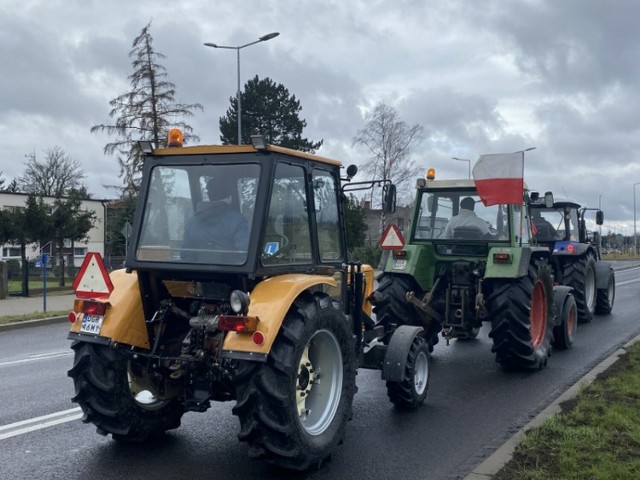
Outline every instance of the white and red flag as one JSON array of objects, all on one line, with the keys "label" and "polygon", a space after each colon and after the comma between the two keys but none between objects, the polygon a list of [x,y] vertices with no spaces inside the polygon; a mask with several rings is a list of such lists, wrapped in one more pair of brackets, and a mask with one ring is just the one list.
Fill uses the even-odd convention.
[{"label": "white and red flag", "polygon": [[485,206],[500,204],[521,204],[523,199],[524,151],[505,154],[493,154],[481,155],[473,168],[473,176],[478,195]]}]

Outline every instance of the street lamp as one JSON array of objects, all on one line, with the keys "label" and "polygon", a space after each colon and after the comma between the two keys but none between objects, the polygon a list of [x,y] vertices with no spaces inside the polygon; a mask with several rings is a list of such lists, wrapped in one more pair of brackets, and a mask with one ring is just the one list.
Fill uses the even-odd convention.
[{"label": "street lamp", "polygon": [[468,163],[468,178],[471,178],[471,166],[470,168],[471,160],[469,159],[460,158],[456,157],[452,157],[452,159],[459,161],[464,161]]},{"label": "street lamp", "polygon": [[637,243],[636,222],[636,190],[635,186],[640,185],[640,182],[637,182],[633,184],[633,198],[634,226],[634,256],[638,253],[637,247]]},{"label": "street lamp", "polygon": [[240,87],[240,50],[246,47],[275,38],[279,35],[279,32],[273,32],[266,35],[262,36],[257,40],[240,46],[230,46],[218,45],[214,43],[204,43],[205,46],[224,49],[232,49],[237,51],[237,111],[238,141],[239,146],[241,143],[241,110]]}]

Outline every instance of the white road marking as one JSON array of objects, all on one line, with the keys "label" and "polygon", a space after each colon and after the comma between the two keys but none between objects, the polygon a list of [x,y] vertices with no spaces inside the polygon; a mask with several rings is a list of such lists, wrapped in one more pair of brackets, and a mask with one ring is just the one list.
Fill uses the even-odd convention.
[{"label": "white road marking", "polygon": [[0,440],[2,440],[35,431],[75,420],[81,419],[83,415],[79,406],[74,408],[30,419],[17,422],[8,425],[0,426]]},{"label": "white road marking", "polygon": [[73,351],[68,351],[54,352],[42,354],[35,354],[23,359],[17,360],[12,361],[0,362],[0,366],[12,365],[26,363],[41,360],[48,359],[73,355]]},{"label": "white road marking", "polygon": [[621,282],[617,282],[615,287],[620,286],[633,283],[640,282],[640,278],[636,279],[633,279]]}]

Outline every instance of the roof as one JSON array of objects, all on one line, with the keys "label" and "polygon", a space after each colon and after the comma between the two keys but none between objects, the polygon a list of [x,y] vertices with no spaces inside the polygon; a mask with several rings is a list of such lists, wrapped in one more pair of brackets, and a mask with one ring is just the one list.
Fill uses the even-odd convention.
[{"label": "roof", "polygon": [[[251,145],[203,145],[199,146],[191,146],[156,149],[153,152],[154,155],[162,156],[173,155],[201,155],[206,154],[210,155],[223,154],[254,153],[262,151]],[[341,167],[343,162],[325,157],[293,149],[272,145],[267,145],[265,150],[267,151],[300,158]]]}]

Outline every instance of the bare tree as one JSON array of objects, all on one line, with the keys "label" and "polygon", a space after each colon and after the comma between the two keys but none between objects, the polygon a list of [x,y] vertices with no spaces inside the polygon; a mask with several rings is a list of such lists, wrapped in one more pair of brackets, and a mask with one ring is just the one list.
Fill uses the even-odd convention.
[{"label": "bare tree", "polygon": [[55,146],[45,151],[45,157],[43,161],[38,160],[35,153],[27,154],[27,162],[24,173],[16,182],[22,192],[41,196],[64,197],[73,189],[85,189],[81,182],[85,175],[78,160],[70,158],[61,147]]},{"label": "bare tree", "polygon": [[158,62],[166,56],[154,50],[152,37],[150,33],[151,22],[142,29],[139,36],[134,39],[129,55],[132,59],[133,72],[128,78],[132,87],[131,91],[124,93],[110,101],[110,117],[115,118],[115,124],[111,125],[102,124],[93,126],[91,132],[103,132],[116,136],[116,140],[105,145],[104,152],[109,155],[117,154],[124,192],[134,194],[138,191],[143,161],[143,157],[136,145],[138,140],[152,140],[156,146],[165,146],[167,133],[170,128],[181,128],[186,142],[191,139],[198,140],[191,126],[180,119],[193,115],[193,109],[203,110],[202,104],[181,104],[175,102],[175,85],[166,80],[167,75],[165,67]]},{"label": "bare tree", "polygon": [[[410,126],[400,119],[396,109],[381,102],[370,112],[366,115],[364,128],[358,131],[353,140],[354,144],[358,144],[367,147],[371,156],[371,161],[364,166],[364,171],[371,175],[376,179],[392,181],[397,187],[399,192],[403,191],[409,179],[413,177],[415,172],[410,163],[410,157],[411,149],[421,142],[424,128],[418,124]],[[384,212],[381,217],[381,232],[385,225]],[[373,203],[373,189],[372,191],[372,205]]]}]

